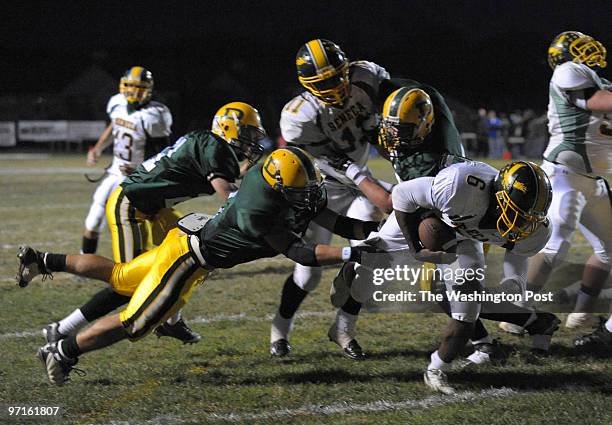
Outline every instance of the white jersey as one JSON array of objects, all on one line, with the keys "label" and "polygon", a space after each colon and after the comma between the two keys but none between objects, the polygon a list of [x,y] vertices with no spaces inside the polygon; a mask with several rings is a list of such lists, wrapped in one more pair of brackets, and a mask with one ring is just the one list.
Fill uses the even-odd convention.
[{"label": "white jersey", "polygon": [[115,175],[122,176],[119,166],[126,164],[136,167],[144,160],[146,142],[148,138],[168,137],[171,132],[172,116],[167,106],[159,102],[151,101],[145,106],[130,113],[128,112],[127,101],[121,93],[110,98],[107,107],[107,112],[112,124],[114,141],[113,152],[113,162],[108,172]]},{"label": "white jersey", "polygon": [[485,217],[491,200],[491,186],[499,171],[484,163],[472,161],[462,163],[454,164],[441,170],[435,177],[424,177],[401,183],[396,186],[393,192],[393,208],[397,210],[410,213],[416,211],[419,207],[436,210],[441,214],[441,219],[449,225],[455,228],[463,237],[508,248],[513,254],[528,257],[536,254],[544,247],[550,236],[551,229],[549,225],[542,225],[530,236],[520,240],[513,244],[509,242],[507,237],[502,237],[496,227],[496,222]]},{"label": "white jersey", "polygon": [[369,139],[377,129],[378,121],[376,99],[381,81],[391,78],[385,69],[374,63],[365,61],[358,61],[350,64],[349,70],[350,78],[350,97],[342,108],[325,105],[309,92],[305,92],[297,96],[285,105],[281,113],[280,127],[283,138],[288,142],[304,149],[314,156],[319,167],[324,175],[330,176],[347,185],[354,186],[351,180],[327,164],[326,157],[335,157],[334,152],[342,151],[354,162],[362,167],[366,167],[369,151]]},{"label": "white jersey", "polygon": [[545,159],[552,162],[560,162],[572,168],[578,168],[570,162],[558,157],[562,152],[579,154],[585,166],[573,171],[599,174],[612,173],[612,125],[609,114],[587,110],[585,95],[581,92],[586,89],[607,90],[611,88],[608,82],[599,77],[594,70],[585,65],[571,62],[566,62],[556,67],[550,82],[548,113],[550,140],[544,155]]}]

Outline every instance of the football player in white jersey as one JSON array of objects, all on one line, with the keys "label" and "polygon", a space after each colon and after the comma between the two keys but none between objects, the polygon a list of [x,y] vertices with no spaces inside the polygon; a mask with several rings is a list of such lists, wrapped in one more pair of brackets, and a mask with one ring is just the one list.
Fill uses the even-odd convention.
[{"label": "football player in white jersey", "polygon": [[[81,253],[96,253],[99,234],[105,223],[105,209],[107,200],[112,192],[144,159],[156,153],[168,144],[168,137],[171,133],[172,117],[167,105],[151,100],[154,83],[152,73],[141,66],[134,66],[125,72],[119,83],[119,93],[110,98],[107,107],[107,113],[111,121],[87,156],[87,164],[91,166],[95,165],[104,149],[113,142],[113,161],[107,172],[106,176],[98,186],[93,197],[93,201],[86,218]],[[133,257],[126,257],[121,261],[131,261]]]},{"label": "football player in white jersey", "polygon": [[596,72],[606,66],[606,51],[603,45],[589,36],[575,31],[559,33],[548,49],[548,62],[554,72],[550,81],[548,115],[550,140],[544,155],[543,168],[550,178],[553,192],[553,200],[550,210],[550,217],[553,229],[552,236],[543,250],[531,260],[528,276],[528,283],[535,291],[545,284],[553,269],[566,258],[575,230],[579,229],[594,250],[584,267],[581,286],[573,312],[568,315],[566,326],[570,328],[592,324],[595,318],[592,314],[598,296],[610,273],[612,244],[612,213],[610,189],[605,180],[596,176],[612,173],[612,95],[610,82],[598,76]]},{"label": "football player in white jersey", "polygon": [[[459,284],[453,280],[445,281],[447,293],[473,294],[483,291],[483,282],[479,279],[477,270],[483,270],[485,265],[482,243],[486,242],[506,249],[503,268],[504,276],[499,288],[505,292],[524,293],[528,258],[541,250],[548,240],[551,231],[546,215],[553,195],[546,175],[538,165],[522,161],[510,163],[499,171],[484,163],[468,161],[451,165],[443,169],[434,177],[424,177],[400,183],[393,190],[392,199],[395,219],[387,221],[378,233],[369,235],[379,237],[379,244],[387,250],[407,248],[417,260],[438,264],[453,263],[448,266],[456,270],[462,269],[465,283]],[[475,300],[450,300],[451,320],[445,331],[439,349],[433,353],[424,376],[426,384],[432,389],[446,393],[453,393],[454,389],[448,384],[445,372],[473,333],[474,323],[486,306]],[[455,228],[459,235],[456,250],[456,256],[443,252],[434,252],[420,247],[413,228],[418,224],[419,208],[433,210],[446,223]],[[503,306],[507,312],[516,311],[525,321],[523,326],[534,338],[534,348],[548,349],[552,333],[557,329],[559,321],[553,314],[536,314],[506,302]],[[403,234],[403,238],[394,237],[398,225]],[[472,279],[464,272],[471,269],[477,272],[471,272]]]},{"label": "football player in white jersey", "polygon": [[[288,102],[282,110],[280,125],[283,138],[290,144],[304,149],[314,156],[321,171],[324,175],[330,208],[337,213],[361,220],[380,220],[383,214],[358,190],[357,185],[368,173],[366,164],[369,154],[370,144],[375,144],[377,125],[378,95],[380,83],[390,78],[388,72],[383,68],[371,62],[364,61],[350,62],[342,50],[333,42],[322,39],[315,39],[303,45],[298,51],[296,59],[298,78],[306,90]],[[321,278],[321,269],[296,264],[294,271],[286,280],[282,291],[281,304],[273,320],[271,328],[271,355],[279,357],[287,355],[291,349],[288,338],[295,312],[308,293],[316,288]],[[337,329],[344,329],[343,323],[353,321],[355,306],[347,305],[340,310],[330,331],[330,339],[339,344],[348,358],[359,359],[363,357],[362,349],[355,340]],[[349,157],[357,166],[357,172],[349,177],[330,166],[339,152]],[[332,236],[330,232],[313,223],[308,230],[307,240],[312,243],[329,243]]]}]

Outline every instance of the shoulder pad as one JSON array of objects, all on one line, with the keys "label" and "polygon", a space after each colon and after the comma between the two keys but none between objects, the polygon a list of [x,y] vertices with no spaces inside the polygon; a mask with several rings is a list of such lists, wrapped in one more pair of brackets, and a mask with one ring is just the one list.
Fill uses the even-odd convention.
[{"label": "shoulder pad", "polygon": [[120,106],[124,106],[128,103],[127,102],[125,98],[122,94],[116,94],[109,99],[106,110],[107,114],[110,114],[115,107]]},{"label": "shoulder pad", "polygon": [[309,98],[310,93],[304,93],[296,97],[286,104],[281,113],[280,126],[282,136],[286,141],[299,144],[319,141],[325,138],[318,124],[320,108],[321,108],[317,101]]},{"label": "shoulder pad", "polygon": [[570,62],[566,62],[556,67],[553,73],[552,79],[552,83],[564,90],[578,90],[590,87],[598,86],[597,82],[598,78],[595,72],[585,65]]}]

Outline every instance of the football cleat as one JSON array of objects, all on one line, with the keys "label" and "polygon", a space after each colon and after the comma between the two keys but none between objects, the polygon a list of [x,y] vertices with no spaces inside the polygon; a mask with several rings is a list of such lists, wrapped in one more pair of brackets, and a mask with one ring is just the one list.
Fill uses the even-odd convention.
[{"label": "football cleat", "polygon": [[431,389],[448,395],[452,395],[456,393],[455,389],[449,385],[448,380],[446,373],[439,369],[427,369],[424,374],[424,381],[427,387]]},{"label": "football cleat", "polygon": [[60,340],[65,338],[68,336],[59,332],[59,322],[54,322],[44,327],[42,331],[47,343],[56,343]]},{"label": "football cleat", "polygon": [[537,318],[532,323],[525,327],[525,329],[532,338],[532,351],[537,353],[546,354],[550,347],[550,342],[553,334],[558,329],[561,322],[556,315],[546,312],[537,312]]},{"label": "football cleat", "polygon": [[605,319],[602,318],[598,327],[591,333],[579,337],[574,340],[574,347],[579,350],[584,351],[603,349],[612,350],[612,332],[608,331],[605,325]]},{"label": "football cleat", "polygon": [[270,349],[270,353],[272,357],[279,358],[285,357],[289,355],[292,348],[287,339],[279,339],[271,344]]},{"label": "football cleat", "polygon": [[59,351],[56,343],[51,343],[40,347],[37,353],[37,357],[41,362],[46,370],[49,381],[54,385],[61,386],[70,381],[69,373],[74,369],[80,376],[85,375],[82,370],[74,368],[78,361],[79,360],[66,357]]},{"label": "football cleat", "polygon": [[43,275],[43,280],[47,278],[53,279],[52,273],[48,271],[44,263],[44,253],[39,252],[28,246],[20,246],[17,257],[19,258],[19,270],[16,279],[18,284],[21,288],[28,286],[32,279],[38,275]]},{"label": "football cleat", "polygon": [[565,325],[566,328],[573,329],[583,327],[592,327],[597,326],[598,322],[598,318],[591,313],[577,312],[579,313],[572,313],[568,314]]},{"label": "football cleat", "polygon": [[494,365],[502,365],[506,363],[508,356],[499,344],[497,340],[495,340],[491,343],[482,343],[474,345],[474,351],[471,355],[464,359],[460,359],[453,364],[453,369],[461,369],[472,366],[489,364]]},{"label": "football cleat", "polygon": [[514,324],[506,322],[500,322],[498,326],[502,330],[508,333],[519,336],[523,336],[526,332],[524,328],[521,326]]},{"label": "football cleat", "polygon": [[335,343],[341,347],[343,351],[343,355],[348,358],[354,360],[363,360],[366,356],[362,349],[362,348],[355,338],[353,338],[348,334],[341,331],[339,332],[334,322],[330,328],[328,332],[328,336],[330,341]]},{"label": "football cleat", "polygon": [[158,326],[154,331],[155,335],[159,338],[163,336],[171,337],[179,340],[183,342],[183,344],[195,344],[201,340],[201,336],[186,325],[182,318],[175,323],[171,325],[166,322]]}]

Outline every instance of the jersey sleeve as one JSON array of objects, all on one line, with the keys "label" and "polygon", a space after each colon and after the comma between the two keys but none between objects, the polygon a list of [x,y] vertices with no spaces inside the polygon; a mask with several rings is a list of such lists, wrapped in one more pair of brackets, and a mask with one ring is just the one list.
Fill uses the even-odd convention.
[{"label": "jersey sleeve", "polygon": [[280,127],[283,138],[288,142],[298,145],[310,145],[325,140],[326,137],[319,125],[318,119],[318,112],[315,105],[308,99],[301,95],[296,97],[286,104],[281,113]]},{"label": "jersey sleeve", "polygon": [[443,96],[435,89],[429,86],[424,86],[424,89],[430,96],[434,105],[434,123],[430,137],[441,144],[446,151],[453,155],[464,156],[465,152],[462,143],[461,136],[457,128],[452,114]]},{"label": "jersey sleeve", "polygon": [[386,69],[372,62],[362,60],[353,62],[350,64],[353,68],[353,72],[351,80],[360,81],[365,83],[377,89],[381,82],[390,78],[390,74],[386,70]]},{"label": "jersey sleeve", "polygon": [[209,182],[217,178],[222,178],[231,183],[235,182],[240,173],[238,160],[234,153],[228,145],[223,145],[218,142],[211,142],[213,143],[208,143],[205,149],[205,157],[209,168],[207,178]]},{"label": "jersey sleeve", "polygon": [[547,220],[546,224],[540,225],[534,233],[527,237],[518,241],[512,249],[513,254],[530,257],[538,253],[544,248],[550,237],[552,232],[552,226]]},{"label": "jersey sleeve", "polygon": [[592,87],[603,88],[603,84],[601,80],[593,70],[584,65],[571,62],[567,62],[556,67],[552,77],[552,83],[561,89],[561,90],[568,91],[580,90]]},{"label": "jersey sleeve", "polygon": [[147,135],[154,138],[165,137],[169,136],[171,133],[172,120],[173,121],[171,113],[167,106],[157,102],[150,102],[153,104],[148,107],[143,115],[142,120],[143,127]]},{"label": "jersey sleeve", "polygon": [[400,183],[393,188],[392,195],[393,210],[409,213],[413,213],[419,208],[434,209],[434,202],[432,198],[432,185],[434,181],[434,177],[424,177]]}]

